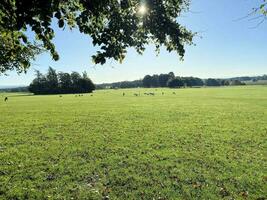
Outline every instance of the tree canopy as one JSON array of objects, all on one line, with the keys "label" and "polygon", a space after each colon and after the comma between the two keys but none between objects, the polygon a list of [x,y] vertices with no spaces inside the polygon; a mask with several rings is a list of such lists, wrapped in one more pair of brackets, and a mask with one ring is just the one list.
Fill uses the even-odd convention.
[{"label": "tree canopy", "polygon": [[[182,12],[187,10],[191,0],[89,0],[34,0],[30,1],[26,0],[0,0],[0,73],[4,73],[9,70],[15,70],[19,72],[26,71],[30,66],[31,60],[35,58],[37,54],[43,51],[49,51],[54,60],[58,60],[59,56],[53,43],[55,32],[51,24],[55,20],[59,28],[63,29],[67,26],[70,28],[77,28],[82,33],[91,37],[94,45],[98,46],[100,50],[95,53],[92,57],[94,63],[104,64],[106,60],[111,58],[121,62],[124,58],[127,52],[127,48],[132,47],[140,54],[145,50],[145,46],[150,43],[154,44],[158,53],[161,46],[165,46],[168,51],[176,51],[182,59],[185,52],[184,45],[191,44],[194,34],[176,21]],[[31,30],[35,35],[35,39],[28,38],[27,33]]]}]

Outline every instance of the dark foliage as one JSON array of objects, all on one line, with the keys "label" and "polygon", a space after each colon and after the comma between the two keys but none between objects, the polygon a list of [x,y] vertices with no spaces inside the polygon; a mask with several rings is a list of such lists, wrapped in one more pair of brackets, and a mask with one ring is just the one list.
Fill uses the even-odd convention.
[{"label": "dark foliage", "polygon": [[177,78],[171,79],[168,81],[167,86],[171,88],[178,88],[183,87],[185,83],[184,82],[180,77],[175,77]]},{"label": "dark foliage", "polygon": [[219,80],[221,86],[229,86],[230,85],[230,81],[229,80],[225,80],[223,79],[224,80]]},{"label": "dark foliage", "polygon": [[82,76],[78,73],[77,72],[73,72],[70,74],[61,72],[57,73],[54,69],[50,67],[46,75],[41,74],[39,71],[36,71],[36,77],[32,82],[29,87],[29,91],[35,94],[58,94],[79,93],[91,93],[94,89],[95,91],[95,86],[91,80],[90,80],[87,75],[85,71],[82,75]]},{"label": "dark foliage", "polygon": [[237,85],[235,86],[242,85],[247,85],[245,83],[240,81],[241,80],[233,80],[233,82],[232,80],[230,84],[233,85]]},{"label": "dark foliage", "polygon": [[146,88],[153,87],[152,82],[153,77],[149,75],[146,75],[143,79],[143,87],[148,87]]},{"label": "dark foliage", "polygon": [[167,86],[168,81],[169,81],[175,78],[175,76],[173,72],[171,72],[167,74],[161,74],[159,75],[155,74],[151,76],[150,75],[146,75],[143,79],[143,87],[149,88],[152,87],[167,87],[168,85]]},{"label": "dark foliage", "polygon": [[203,80],[199,78],[195,77],[182,77],[181,80],[183,81],[184,85],[184,86],[189,87],[203,86],[204,84]]},{"label": "dark foliage", "polygon": [[210,78],[206,80],[205,83],[206,86],[221,86],[220,80],[216,79],[215,79]]},{"label": "dark foliage", "polygon": [[175,77],[175,73],[171,72],[167,74],[153,75],[154,76],[146,75],[143,79],[143,87],[169,87],[173,88],[178,87],[189,87],[202,86],[204,85],[204,81],[203,83],[202,79],[194,77]]}]

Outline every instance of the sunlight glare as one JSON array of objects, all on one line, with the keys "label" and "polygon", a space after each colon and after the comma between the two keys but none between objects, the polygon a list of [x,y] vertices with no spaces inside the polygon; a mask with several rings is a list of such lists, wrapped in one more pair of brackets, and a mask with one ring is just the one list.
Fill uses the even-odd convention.
[{"label": "sunlight glare", "polygon": [[143,4],[139,7],[138,13],[142,15],[145,15],[147,11],[147,7]]}]

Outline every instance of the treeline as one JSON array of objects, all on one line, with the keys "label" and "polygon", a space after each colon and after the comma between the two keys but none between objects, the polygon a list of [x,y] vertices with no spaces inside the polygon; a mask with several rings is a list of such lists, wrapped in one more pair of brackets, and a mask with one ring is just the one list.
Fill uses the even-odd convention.
[{"label": "treeline", "polygon": [[240,85],[245,85],[245,83],[237,79],[227,80],[229,79],[215,79],[211,78],[207,79],[203,79],[195,77],[183,77],[177,76],[172,72],[171,72],[167,74],[162,74],[146,75],[143,79],[139,80],[131,81],[127,81],[111,83],[99,84],[97,85],[97,89],[114,88],[130,88],[143,87],[147,88],[158,87],[167,87],[171,88],[190,87],[214,86],[219,86]]},{"label": "treeline", "polygon": [[0,92],[29,92],[28,89],[28,87],[23,87],[25,86],[21,87],[17,87],[9,88],[4,88],[0,89]]},{"label": "treeline", "polygon": [[242,82],[246,81],[250,81],[255,82],[260,81],[267,80],[267,75],[264,75],[260,76],[246,76],[238,77],[228,78],[227,80],[231,81],[238,80]]},{"label": "treeline", "polygon": [[188,87],[192,87],[213,86],[220,86],[239,85],[244,85],[246,84],[238,80],[234,80],[216,79],[211,78],[207,79],[203,79],[196,77],[183,77],[177,76],[172,72],[171,72],[167,74],[154,75],[150,76],[151,75],[146,75],[143,80],[143,86],[146,87],[166,87],[173,88]]},{"label": "treeline", "polygon": [[135,80],[133,81],[125,81],[110,83],[106,83],[98,84],[96,85],[96,89],[104,89],[108,88],[112,89],[121,88],[134,88],[143,87],[143,85],[142,80]]},{"label": "treeline", "polygon": [[57,73],[55,69],[49,67],[48,72],[44,75],[37,70],[36,73],[36,77],[28,87],[29,91],[35,94],[58,94],[79,93],[89,93],[95,90],[95,86],[88,76],[86,72],[83,72],[81,76],[78,72],[67,73],[63,72],[61,72]]},{"label": "treeline", "polygon": [[172,88],[181,87],[186,87],[203,86],[204,84],[203,80],[199,78],[195,77],[184,77],[174,76],[176,75],[172,72],[171,72],[167,74],[163,74],[157,75],[157,74],[150,76],[152,75],[146,75],[143,79],[143,86],[146,87],[168,87]]}]

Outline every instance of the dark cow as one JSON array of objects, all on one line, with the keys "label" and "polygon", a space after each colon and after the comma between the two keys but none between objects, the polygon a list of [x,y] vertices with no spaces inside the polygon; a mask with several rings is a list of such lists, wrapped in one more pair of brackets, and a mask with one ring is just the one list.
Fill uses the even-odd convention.
[{"label": "dark cow", "polygon": [[8,101],[8,97],[5,97],[4,101],[6,101],[4,102]]}]

